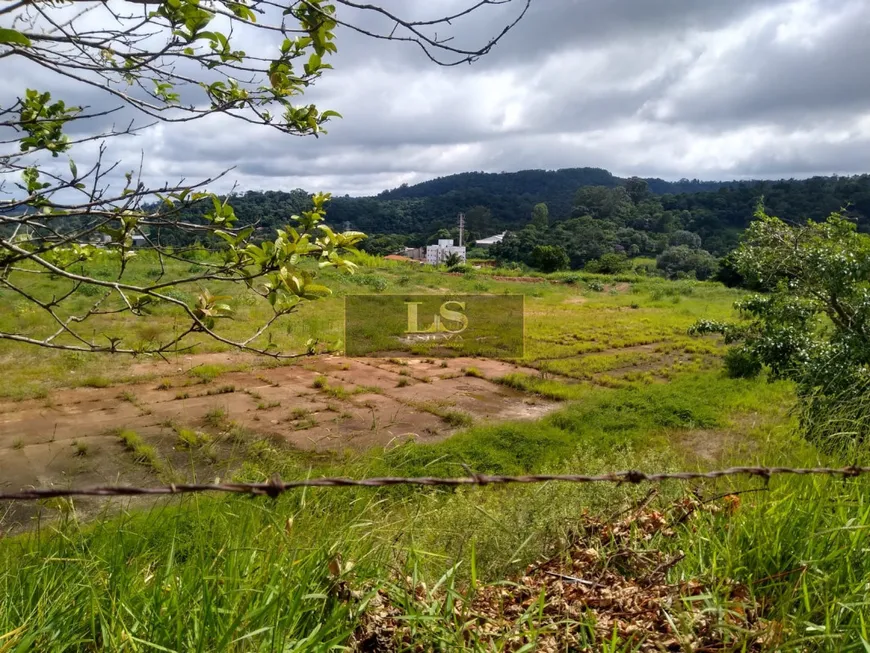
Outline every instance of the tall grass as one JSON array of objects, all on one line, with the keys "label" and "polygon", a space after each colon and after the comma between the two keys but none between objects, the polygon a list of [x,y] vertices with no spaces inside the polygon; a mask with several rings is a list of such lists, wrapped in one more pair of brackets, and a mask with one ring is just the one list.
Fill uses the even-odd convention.
[{"label": "tall grass", "polygon": [[[726,520],[704,514],[679,541],[687,554],[683,575],[702,575],[709,578],[732,578],[747,584],[752,598],[764,606],[766,617],[783,626],[785,650],[870,651],[870,556],[867,551],[870,531],[870,480],[862,477],[846,480],[834,477],[779,477],[771,480],[769,492],[747,496],[738,511]],[[843,465],[847,463],[868,464],[869,452],[855,450],[821,458],[802,442],[795,439],[790,446],[800,454],[790,456],[790,464],[811,466],[821,464]]]}]

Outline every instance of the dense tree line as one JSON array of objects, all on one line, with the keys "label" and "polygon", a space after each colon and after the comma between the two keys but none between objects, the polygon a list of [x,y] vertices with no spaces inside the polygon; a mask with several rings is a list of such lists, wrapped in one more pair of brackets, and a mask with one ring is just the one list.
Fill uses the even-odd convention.
[{"label": "dense tree line", "polygon": [[[686,268],[687,251],[706,251],[721,258],[734,248],[762,198],[767,212],[795,222],[824,218],[833,211],[845,207],[847,216],[857,221],[859,230],[870,232],[870,175],[847,177],[817,177],[805,180],[726,182],[702,182],[697,180],[621,179],[599,168],[577,168],[553,171],[530,170],[513,173],[463,173],[386,191],[371,197],[334,196],[328,205],[328,223],[338,229],[347,227],[371,234],[364,246],[370,252],[384,254],[409,246],[422,246],[441,237],[458,237],[457,216],[461,211],[466,217],[466,243],[507,230],[514,235],[495,251],[501,259],[530,263],[532,250],[539,245],[562,246],[572,268],[583,267],[607,254],[660,256],[672,246],[685,248],[671,253],[663,265],[671,270]],[[303,189],[243,193],[228,198],[242,224],[255,224],[264,232],[285,225],[288,217],[309,207],[311,195]],[[178,236],[167,232],[160,237],[170,245]],[[193,207],[183,217],[196,221],[198,209]]]},{"label": "dense tree line", "polygon": [[489,254],[504,264],[514,262],[522,263],[546,272],[567,268],[576,269],[585,268],[595,272],[616,273],[625,268],[629,257],[642,256],[658,256],[658,266],[667,276],[694,275],[701,279],[708,278],[717,271],[716,259],[702,248],[702,237],[684,228],[691,219],[685,212],[668,211],[663,206],[661,197],[653,195],[646,180],[630,179],[623,185],[614,187],[590,186],[580,188],[576,193],[569,219],[548,226],[540,219],[541,209],[533,211],[530,222],[522,229],[509,233],[502,242],[490,248]]}]

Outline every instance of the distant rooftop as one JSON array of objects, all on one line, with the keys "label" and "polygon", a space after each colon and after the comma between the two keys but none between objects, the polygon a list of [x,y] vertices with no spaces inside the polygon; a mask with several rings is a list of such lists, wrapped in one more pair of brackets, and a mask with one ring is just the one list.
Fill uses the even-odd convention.
[{"label": "distant rooftop", "polygon": [[478,246],[487,246],[495,244],[501,242],[505,236],[507,232],[503,232],[503,233],[495,235],[482,239],[477,240],[475,244]]}]

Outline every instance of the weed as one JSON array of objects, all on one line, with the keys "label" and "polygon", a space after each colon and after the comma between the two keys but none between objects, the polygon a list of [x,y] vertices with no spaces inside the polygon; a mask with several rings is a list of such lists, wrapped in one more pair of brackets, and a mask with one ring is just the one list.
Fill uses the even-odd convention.
[{"label": "weed", "polygon": [[294,430],[306,430],[312,428],[319,423],[312,417],[307,417],[297,421],[294,425]]},{"label": "weed", "polygon": [[234,393],[236,389],[234,385],[225,385],[218,388],[211,389],[206,392],[206,396],[210,396],[223,394]]},{"label": "weed", "polygon": [[155,471],[159,471],[162,467],[158,457],[156,449],[152,446],[144,442],[139,434],[132,430],[126,429],[118,431],[118,436],[126,449],[133,454],[133,458],[135,462],[152,467]]},{"label": "weed", "polygon": [[108,379],[104,377],[98,376],[88,376],[81,381],[81,385],[85,387],[98,388],[105,388],[110,386],[112,382]]},{"label": "weed", "polygon": [[399,379],[396,387],[400,388],[408,386],[410,383],[409,379],[407,377],[403,377]]},{"label": "weed", "polygon": [[89,448],[87,443],[80,441],[76,440],[72,442],[72,446],[75,448],[73,455],[77,457],[83,457],[87,455]]},{"label": "weed", "polygon": [[462,372],[463,372],[465,376],[479,378],[485,378],[482,372],[478,368],[474,367],[469,367],[465,368],[462,368]]},{"label": "weed", "polygon": [[198,380],[202,383],[210,383],[226,371],[225,367],[221,365],[209,364],[203,364],[193,368],[188,371],[188,375]]},{"label": "weed", "polygon": [[207,412],[204,417],[204,423],[212,428],[219,429],[225,427],[228,418],[228,414],[225,408],[221,407],[214,407]]},{"label": "weed", "polygon": [[257,410],[268,410],[274,408],[281,407],[281,401],[272,401],[267,403],[263,402],[257,403]]},{"label": "weed", "polygon": [[289,416],[291,420],[297,420],[302,419],[308,416],[311,411],[305,408],[297,407],[291,411]]},{"label": "weed", "polygon": [[24,444],[23,439],[19,438],[13,442],[12,447],[15,450],[20,450],[24,448]]},{"label": "weed", "polygon": [[357,385],[354,389],[351,394],[355,395],[364,394],[383,394],[383,389],[377,386],[361,385]]},{"label": "weed", "polygon": [[207,434],[183,428],[177,430],[177,448],[186,449],[199,449],[211,443],[211,438]]},{"label": "weed", "polygon": [[414,402],[412,405],[420,410],[433,414],[442,418],[448,425],[456,427],[463,426],[470,426],[473,422],[472,417],[467,413],[449,407],[451,403],[442,401],[428,401],[426,402]]}]

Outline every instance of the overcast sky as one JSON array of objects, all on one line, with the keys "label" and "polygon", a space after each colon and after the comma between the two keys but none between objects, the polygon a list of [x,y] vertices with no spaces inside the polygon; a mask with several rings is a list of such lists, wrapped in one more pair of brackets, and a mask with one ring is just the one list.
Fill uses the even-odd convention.
[{"label": "overcast sky", "polygon": [[[208,176],[233,163],[237,167],[215,191],[237,182],[241,189],[320,190],[358,195],[463,171],[513,171],[532,168],[603,167],[620,176],[715,179],[804,177],[816,174],[870,173],[870,3],[866,0],[534,0],[526,18],[488,55],[474,64],[444,69],[431,63],[413,46],[381,42],[339,29],[334,71],[327,73],[311,94],[321,109],[337,109],[345,118],[332,124],[326,137],[301,139],[218,117],[194,123],[157,127],[114,150],[137,160],[144,151],[146,180],[152,184]],[[453,26],[458,44],[484,43],[522,7],[516,0]],[[389,4],[421,17],[441,15],[469,0],[392,0]]]}]

